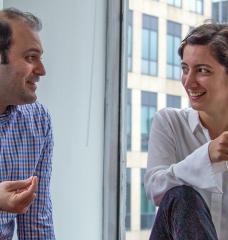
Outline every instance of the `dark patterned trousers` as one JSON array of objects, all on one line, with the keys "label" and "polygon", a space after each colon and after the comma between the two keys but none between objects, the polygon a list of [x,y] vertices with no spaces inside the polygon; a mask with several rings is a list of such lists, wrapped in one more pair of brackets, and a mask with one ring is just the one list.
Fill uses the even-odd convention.
[{"label": "dark patterned trousers", "polygon": [[178,186],[171,189],[165,194],[160,204],[159,208],[153,227],[150,237],[150,240],[218,240],[216,232],[211,216],[209,209],[206,203],[199,193],[192,188],[188,186],[182,185],[184,186]]}]

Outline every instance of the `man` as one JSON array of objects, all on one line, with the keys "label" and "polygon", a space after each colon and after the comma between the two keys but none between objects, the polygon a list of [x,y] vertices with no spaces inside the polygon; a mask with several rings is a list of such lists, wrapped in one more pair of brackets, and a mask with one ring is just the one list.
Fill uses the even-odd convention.
[{"label": "man", "polygon": [[[1,209],[10,211],[8,212],[0,212],[0,239],[12,239],[14,230],[14,223],[16,218],[17,224],[17,230],[18,238],[26,240],[35,239],[51,240],[55,239],[53,227],[52,212],[52,207],[49,188],[50,184],[51,166],[51,160],[53,145],[50,117],[47,111],[42,105],[37,102],[36,90],[39,77],[45,75],[45,70],[41,60],[43,51],[40,39],[38,33],[41,28],[41,23],[38,18],[29,13],[25,13],[15,9],[10,8],[0,12],[0,118],[0,181],[5,192],[11,192],[6,188],[11,184],[19,184],[16,191],[9,193],[8,199],[20,202],[22,197],[22,205],[17,208],[12,207],[12,201],[10,207],[6,205]],[[10,182],[24,179],[26,183],[24,188],[20,186],[20,182]],[[21,212],[22,214],[8,213],[10,212]],[[32,178],[26,179],[32,176],[37,176]]]}]

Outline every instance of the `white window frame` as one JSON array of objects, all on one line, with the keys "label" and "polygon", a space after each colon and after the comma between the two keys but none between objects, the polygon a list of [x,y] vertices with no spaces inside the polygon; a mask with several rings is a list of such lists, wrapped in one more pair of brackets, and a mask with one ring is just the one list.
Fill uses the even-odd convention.
[{"label": "white window frame", "polygon": [[125,210],[126,188],[125,184],[126,174],[126,127],[127,93],[127,38],[127,18],[128,0],[115,0],[117,1],[108,0],[107,21],[106,67],[105,106],[105,124],[104,157],[103,186],[103,240],[125,240]]}]

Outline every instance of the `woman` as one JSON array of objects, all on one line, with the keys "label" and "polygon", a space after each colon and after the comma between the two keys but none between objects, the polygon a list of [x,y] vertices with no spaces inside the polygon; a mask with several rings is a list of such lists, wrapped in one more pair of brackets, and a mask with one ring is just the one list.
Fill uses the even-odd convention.
[{"label": "woman", "polygon": [[202,25],[192,30],[182,42],[178,52],[181,58],[182,74],[182,82],[191,103],[191,108],[181,110],[169,108],[163,109],[156,114],[153,121],[149,143],[148,164],[145,179],[145,188],[148,196],[159,208],[151,234],[150,240],[166,240],[171,239],[180,240],[208,240],[212,239],[227,240],[228,236],[228,124],[228,24],[210,24]]}]

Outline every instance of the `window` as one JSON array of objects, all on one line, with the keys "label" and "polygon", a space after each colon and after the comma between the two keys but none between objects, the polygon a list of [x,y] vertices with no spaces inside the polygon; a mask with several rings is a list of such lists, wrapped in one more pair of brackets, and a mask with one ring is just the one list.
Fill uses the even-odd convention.
[{"label": "window", "polygon": [[129,10],[128,13],[128,71],[132,71],[132,54],[133,42],[132,44],[133,38],[133,25],[132,27],[133,19],[133,15],[131,10]]},{"label": "window", "polygon": [[128,89],[127,94],[127,149],[128,151],[131,150],[131,128],[132,130],[131,124],[132,126],[131,120],[132,104],[131,97],[132,99],[131,95],[131,91],[132,90]]},{"label": "window", "polygon": [[151,201],[148,201],[144,188],[144,179],[145,169],[141,169],[141,229],[151,229],[152,226],[155,218],[156,207],[155,206]]},{"label": "window", "polygon": [[176,7],[181,7],[181,0],[167,0],[167,3],[170,5],[172,5]]},{"label": "window", "polygon": [[190,2],[189,0],[190,7],[190,11],[203,15],[203,0],[191,0]]},{"label": "window", "polygon": [[142,59],[141,63],[142,73],[144,74],[157,76],[158,66],[157,62],[158,56],[158,19],[155,17],[143,14],[143,18],[142,39]]},{"label": "window", "polygon": [[156,93],[146,92],[142,91],[141,94],[141,151],[147,151],[148,149],[148,144],[150,128],[152,120],[154,115],[157,110],[157,95]]},{"label": "window", "polygon": [[126,211],[125,226],[126,230],[129,230],[130,229],[131,221],[131,170],[132,169],[128,168],[126,170]]},{"label": "window", "polygon": [[213,1],[212,6],[213,6],[212,9],[212,13],[213,19],[217,21],[218,22],[223,23],[228,22],[228,14],[227,16],[228,8],[228,0],[224,1],[220,0],[222,1]]},{"label": "window", "polygon": [[168,93],[166,101],[167,99],[167,102],[166,103],[167,107],[179,108],[181,107],[181,98],[180,96],[170,95]]},{"label": "window", "polygon": [[[127,127],[119,134],[126,133],[125,137],[120,139],[119,146],[121,147],[125,141],[127,153],[123,151],[126,157],[122,159],[114,161],[118,166],[124,163],[123,170],[119,174],[120,190],[123,190],[122,199],[117,210],[111,206],[111,216],[116,216],[119,209],[124,211],[124,218],[120,217],[120,221],[118,227],[124,232],[121,236],[111,240],[148,240],[154,220],[155,212],[155,207],[152,200],[148,200],[144,191],[143,179],[147,162],[147,158],[148,142],[151,126],[155,112],[166,106],[179,108],[183,106],[188,106],[188,95],[184,95],[180,80],[181,76],[180,59],[177,52],[182,38],[188,33],[190,26],[194,27],[211,18],[211,8],[212,0],[205,1],[202,7],[202,1],[188,0],[165,0],[161,1],[149,0],[129,0],[127,5],[131,8],[125,12],[123,31],[123,39],[128,40],[121,45],[123,50],[122,55],[127,57],[129,65],[123,66],[122,70],[128,68],[128,75],[124,71],[123,78],[127,75],[127,79],[122,79],[124,86],[128,85],[128,91],[122,91],[126,96],[122,96],[128,106],[123,106],[121,111],[124,122],[127,122]],[[204,14],[200,16],[197,12],[197,2],[201,4]],[[112,227],[114,221],[110,221],[110,228],[105,239],[109,239],[109,232],[114,231]],[[190,11],[190,3],[193,10],[187,13],[192,17],[186,21],[186,11]],[[127,59],[121,59],[123,64]],[[123,49],[123,45],[127,47],[127,49]],[[112,186],[111,192],[115,189]],[[112,71],[113,74],[118,71]],[[111,165],[110,169],[114,169]]]},{"label": "window", "polygon": [[167,78],[169,79],[180,80],[180,72],[181,74],[180,67],[180,57],[179,57],[177,52],[180,45],[181,39],[181,24],[170,21],[168,21],[167,24]]}]

